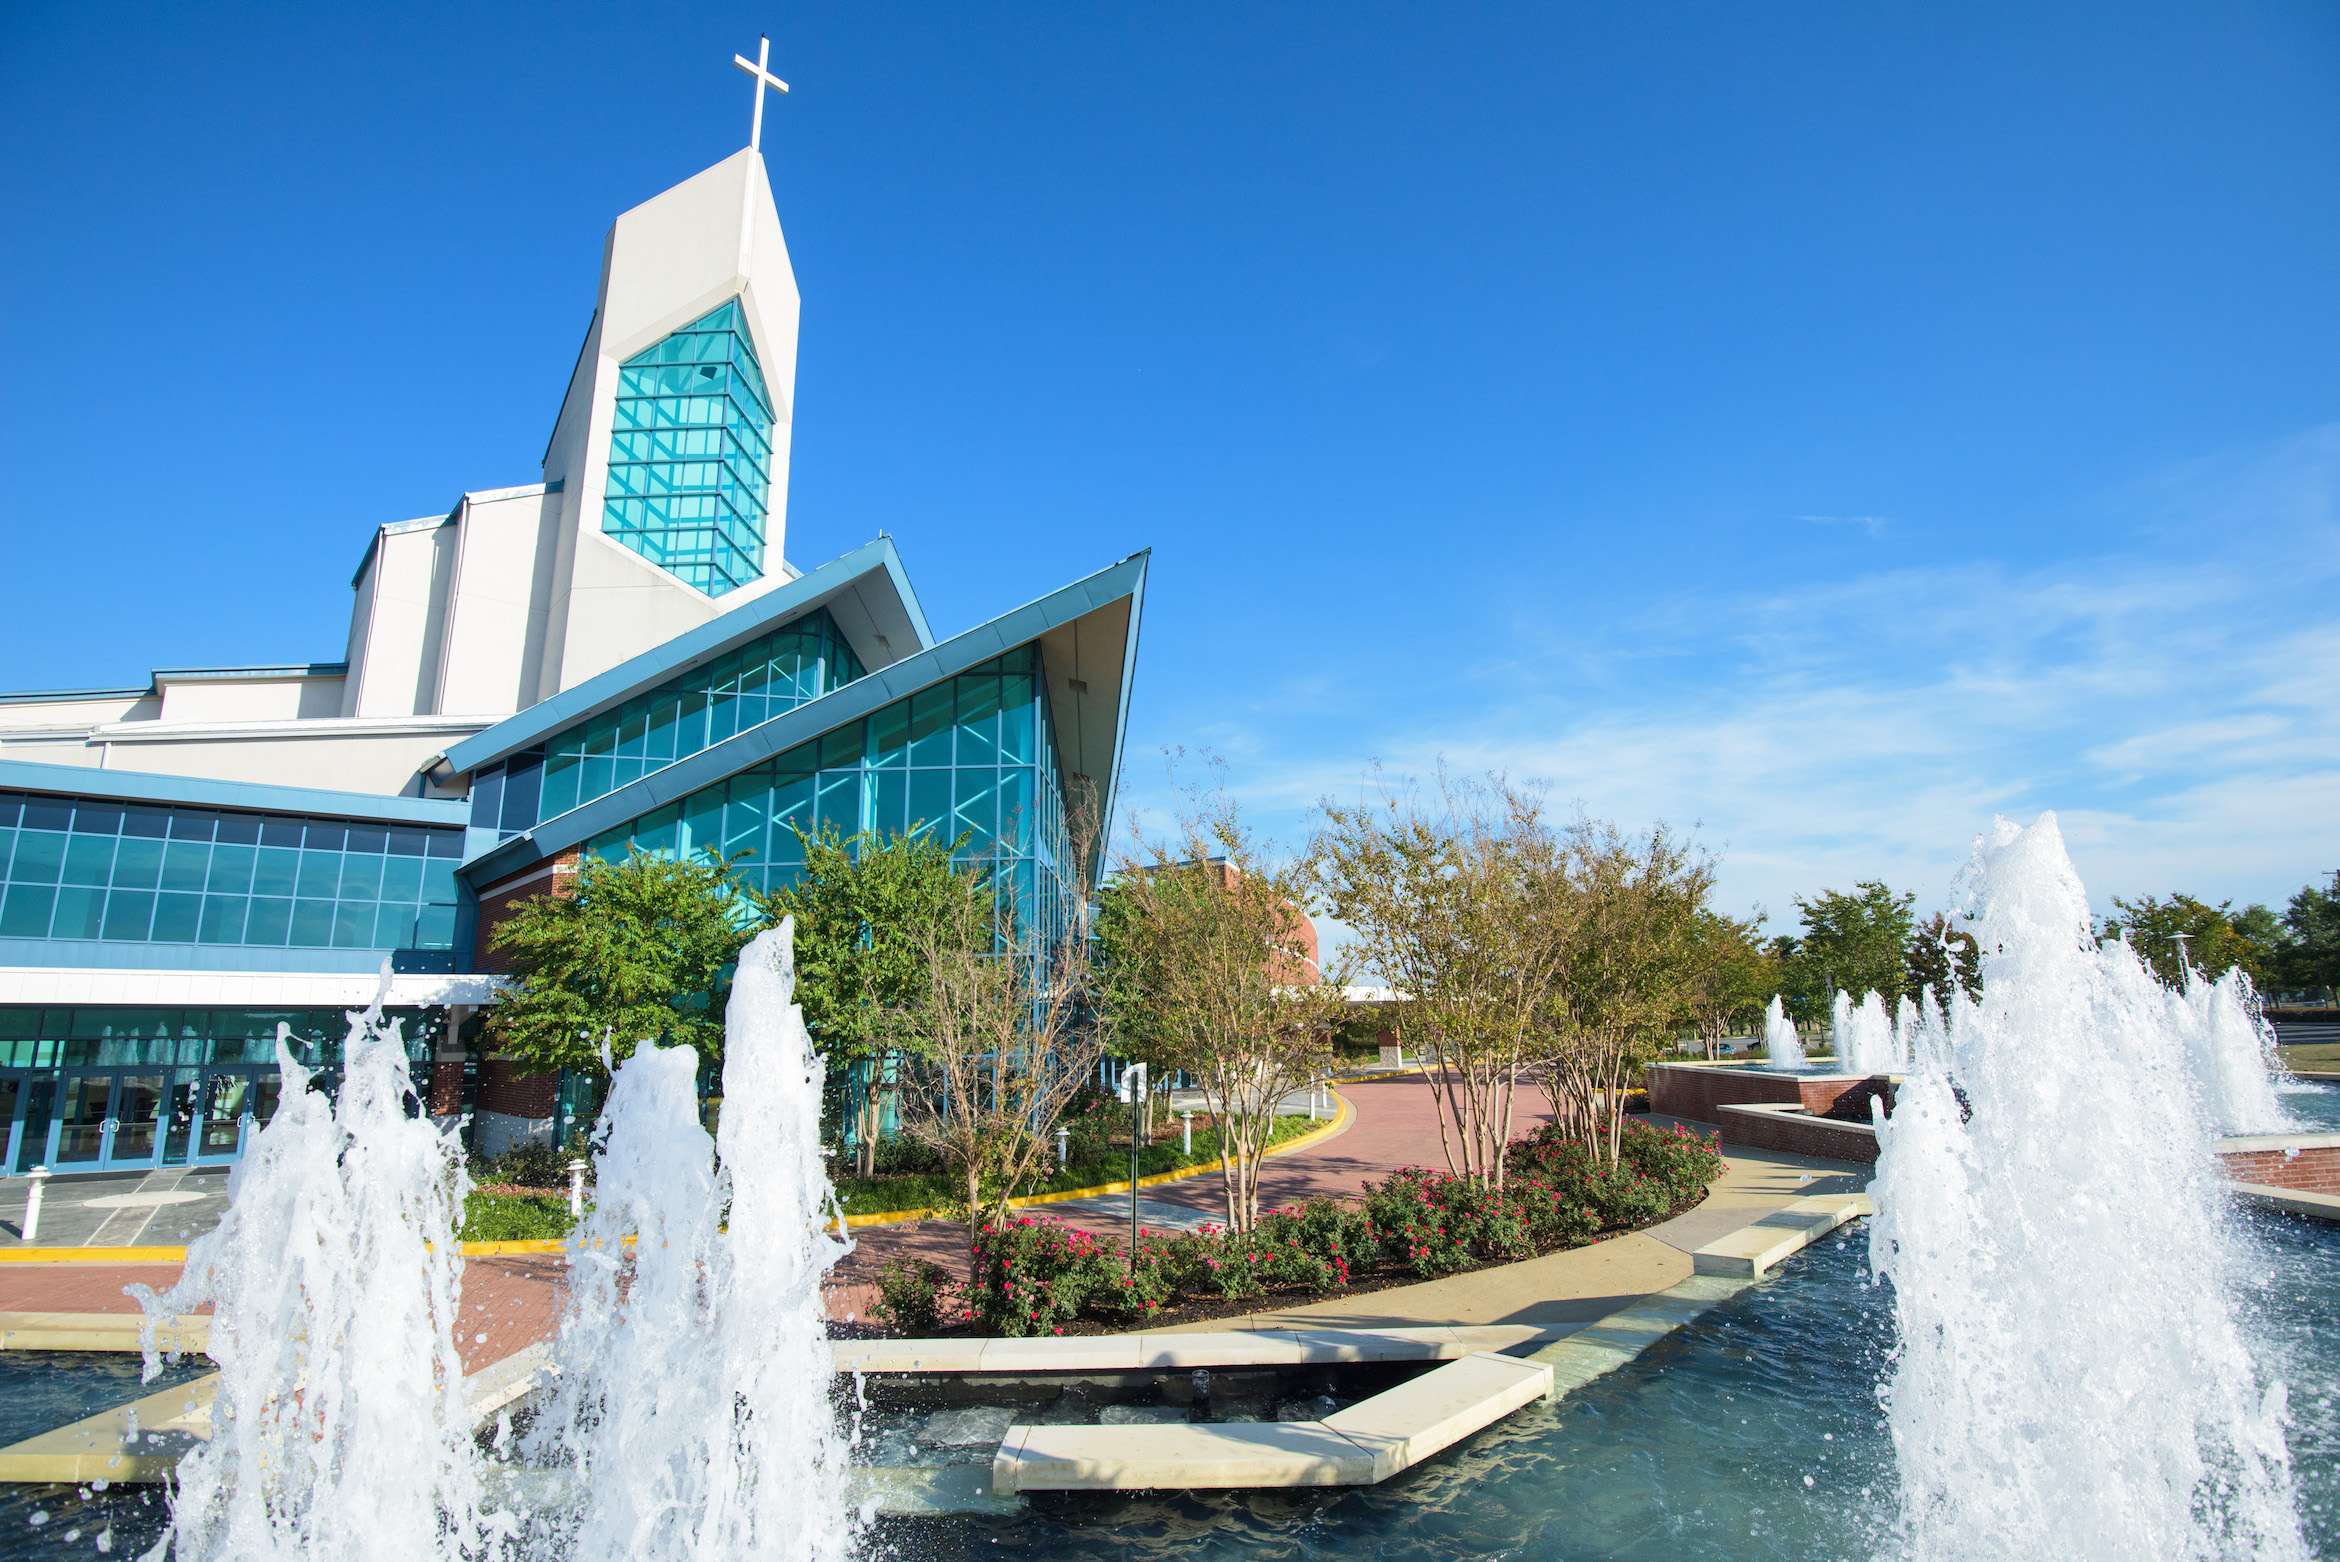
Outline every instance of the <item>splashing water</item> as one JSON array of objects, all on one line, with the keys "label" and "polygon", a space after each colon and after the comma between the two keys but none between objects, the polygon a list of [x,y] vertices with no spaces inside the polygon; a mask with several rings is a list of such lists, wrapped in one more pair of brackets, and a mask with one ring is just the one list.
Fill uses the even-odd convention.
[{"label": "splashing water", "polygon": [[1872,1267],[1891,1281],[1901,1344],[1884,1396],[1900,1477],[1899,1543],[1913,1559],[2305,1557],[2284,1437],[2285,1389],[2260,1370],[2236,1318],[2224,1189],[2208,1145],[2216,1131],[2167,992],[2126,947],[2095,944],[2085,897],[2051,814],[2024,830],[2001,820],[1967,872],[1968,924],[1981,946],[1982,996],[1952,992],[1947,1033],[1930,1041],[1883,1123],[1870,1241]]},{"label": "splashing water", "polygon": [[1803,1068],[1807,1061],[1804,1047],[1795,1026],[1785,1013],[1782,997],[1774,995],[1767,1008],[1765,1022],[1765,1042],[1767,1058],[1772,1064],[1788,1068]]},{"label": "splashing water", "polygon": [[1893,1022],[1880,995],[1872,990],[1857,1005],[1849,993],[1840,990],[1834,997],[1832,1024],[1832,1049],[1840,1068],[1852,1073],[1873,1074],[1899,1072],[1908,1061],[1898,1053]]},{"label": "splashing water", "polygon": [[158,1370],[155,1325],[213,1304],[208,1352],[221,1366],[211,1437],[180,1461],[167,1547],[181,1562],[328,1557],[387,1562],[486,1556],[502,1531],[480,1511],[480,1472],[453,1333],[461,1283],[453,1233],[467,1183],[456,1143],[425,1118],[407,1115],[413,1086],[398,1025],[385,1022],[380,1003],[351,1019],[337,1104],[312,1089],[280,1026],[281,1103],[230,1177],[230,1206],[219,1226],[192,1244],[180,1280],[163,1294],[131,1286],[145,1313],[147,1374]]},{"label": "splashing water", "polygon": [[855,1533],[845,1496],[847,1452],[830,1399],[834,1373],[820,1281],[849,1245],[828,1229],[836,1206],[818,1150],[822,1071],[793,998],[792,922],[745,948],[727,1014],[722,1124],[713,1143],[698,1122],[693,1051],[644,1045],[618,1070],[596,1136],[596,1212],[571,1245],[574,1286],[556,1350],[561,1384],[531,1454],[572,1467],[574,1504],[531,1536],[531,1551],[590,1559],[843,1558]]},{"label": "splashing water", "polygon": [[2173,1020],[2185,1033],[2198,1084],[2216,1127],[2230,1133],[2276,1133],[2297,1127],[2279,1103],[2279,1089],[2288,1076],[2281,1066],[2272,1029],[2266,1024],[2248,976],[2236,967],[2214,982],[2205,980],[2189,970],[2183,990],[2169,994]]}]

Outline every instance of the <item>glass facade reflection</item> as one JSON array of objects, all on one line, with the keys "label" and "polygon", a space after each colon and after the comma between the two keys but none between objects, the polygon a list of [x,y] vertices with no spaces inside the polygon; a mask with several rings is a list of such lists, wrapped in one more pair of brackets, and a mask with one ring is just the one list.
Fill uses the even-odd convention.
[{"label": "glass facade reflection", "polygon": [[[38,1165],[69,1172],[225,1163],[244,1153],[251,1133],[272,1118],[283,1088],[276,1055],[276,1029],[289,1026],[294,1054],[323,1090],[335,1089],[349,1017],[339,1009],[27,1007],[0,1008],[0,1175],[22,1175]],[[395,1011],[419,1085],[425,1078],[443,1019],[437,1011]]]},{"label": "glass facade reflection", "polygon": [[449,969],[457,912],[456,869],[462,830],[82,798],[0,793],[0,938],[378,950],[411,954],[401,964],[416,969]]},{"label": "glass facade reflection", "polygon": [[473,825],[511,835],[593,800],[864,676],[865,669],[825,608],[816,611],[559,733],[544,744],[483,768],[472,778]]},{"label": "glass facade reflection", "polygon": [[763,577],[774,414],[738,299],[733,300],[624,362],[619,375],[605,489],[603,531],[621,544],[708,594],[718,596]]},{"label": "glass facade reflection", "polygon": [[670,855],[738,855],[741,877],[766,889],[793,882],[804,862],[796,832],[931,834],[956,842],[956,860],[991,868],[1003,918],[1028,950],[1045,950],[1063,936],[1074,913],[1072,848],[1037,650],[1026,646],[969,672],[944,680],[737,775],[595,838],[587,849],[608,860],[622,860],[632,845]]}]

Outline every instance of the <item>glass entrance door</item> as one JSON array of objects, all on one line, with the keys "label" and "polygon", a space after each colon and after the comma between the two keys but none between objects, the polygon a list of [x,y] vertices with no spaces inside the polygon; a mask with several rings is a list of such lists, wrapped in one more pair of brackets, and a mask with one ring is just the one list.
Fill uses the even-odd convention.
[{"label": "glass entrance door", "polygon": [[101,1165],[111,1124],[108,1111],[114,1078],[110,1073],[69,1074],[60,1082],[55,1144],[49,1163],[59,1169],[91,1170]]},{"label": "glass entrance door", "polygon": [[16,1116],[6,1171],[12,1175],[21,1175],[46,1162],[49,1151],[55,1099],[55,1080],[45,1075],[23,1076],[21,1108]]},{"label": "glass entrance door", "polygon": [[25,1081],[21,1075],[0,1075],[0,1174],[11,1172],[16,1168],[18,1149],[17,1140],[21,1130],[19,1109],[25,1092]]},{"label": "glass entrance door", "polygon": [[157,1165],[161,1143],[161,1128],[169,1075],[161,1072],[125,1072],[116,1076],[111,1115],[115,1124],[104,1162],[110,1167],[135,1168]]},{"label": "glass entrance door", "polygon": [[196,1161],[216,1163],[232,1160],[239,1153],[254,1107],[254,1069],[211,1071],[204,1076],[201,1114],[196,1126],[193,1157]]}]

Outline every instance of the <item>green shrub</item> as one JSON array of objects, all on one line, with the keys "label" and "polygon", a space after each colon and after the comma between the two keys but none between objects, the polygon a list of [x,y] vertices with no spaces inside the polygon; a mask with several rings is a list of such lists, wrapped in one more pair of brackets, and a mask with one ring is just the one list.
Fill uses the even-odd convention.
[{"label": "green shrub", "polygon": [[1123,1254],[1108,1254],[1089,1234],[1051,1218],[1018,1217],[1008,1222],[985,1225],[972,1248],[972,1270],[965,1311],[982,1332],[1012,1337],[1062,1332],[1062,1325],[1079,1315],[1085,1303],[1127,1267]]},{"label": "green shrub", "polygon": [[874,1280],[879,1294],[871,1307],[872,1316],[887,1326],[913,1336],[933,1335],[939,1328],[950,1302],[950,1271],[928,1260],[898,1257],[883,1264]]},{"label": "green shrub", "polygon": [[503,1241],[556,1239],[565,1238],[577,1222],[570,1216],[565,1196],[495,1193],[474,1190],[466,1198],[463,1219],[456,1235],[463,1241]]},{"label": "green shrub", "polygon": [[1378,1236],[1383,1258],[1394,1267],[1424,1278],[1450,1274],[1471,1266],[1473,1256],[1451,1219],[1447,1201],[1459,1177],[1418,1167],[1404,1168],[1368,1188],[1365,1208]]},{"label": "green shrub", "polygon": [[1091,1291],[1085,1310],[1088,1315],[1107,1322],[1142,1323],[1160,1313],[1185,1289],[1176,1240],[1140,1227],[1135,1264],[1125,1263],[1100,1278]]},{"label": "green shrub", "polygon": [[517,1146],[496,1157],[480,1162],[472,1173],[476,1182],[565,1191],[569,1178],[568,1162],[573,1159],[587,1160],[587,1183],[592,1181],[591,1156],[581,1150],[565,1151],[549,1144],[530,1143]]}]

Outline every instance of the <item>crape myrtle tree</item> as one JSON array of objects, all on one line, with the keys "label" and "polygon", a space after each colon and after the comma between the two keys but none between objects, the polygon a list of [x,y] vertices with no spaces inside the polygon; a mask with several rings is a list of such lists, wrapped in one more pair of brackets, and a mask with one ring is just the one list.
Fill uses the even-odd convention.
[{"label": "crape myrtle tree", "polygon": [[1914,894],[1897,894],[1881,881],[1861,881],[1848,893],[1828,889],[1809,899],[1795,897],[1803,929],[1783,950],[1783,997],[1799,1021],[1825,1020],[1831,1012],[1834,994],[1840,990],[1859,996],[1871,990],[1890,997],[1904,991],[1906,953],[1914,935]]},{"label": "crape myrtle tree", "polygon": [[567,888],[520,901],[492,932],[489,946],[509,963],[513,983],[487,1013],[487,1031],[498,1048],[537,1071],[568,1069],[603,1075],[644,1041],[690,1044],[706,1059],[721,1057],[725,1002],[738,952],[764,919],[741,889],[726,859],[675,861],[635,848],[620,862],[587,858]]},{"label": "crape myrtle tree", "polygon": [[863,832],[847,836],[832,828],[816,833],[797,831],[805,859],[802,876],[762,897],[761,912],[771,922],[794,916],[798,997],[808,1028],[833,1067],[859,1068],[864,1077],[856,1135],[856,1175],[873,1175],[877,1142],[900,1062],[924,1054],[930,1038],[920,1006],[934,977],[934,954],[980,921],[988,953],[994,895],[986,873],[953,866],[954,844],[934,835]]},{"label": "crape myrtle tree", "polygon": [[[1659,1057],[1684,1022],[1699,1012],[1704,964],[1699,942],[1714,932],[1706,904],[1715,878],[1712,858],[1660,823],[1644,834],[1630,835],[1605,822],[1583,820],[1567,832],[1562,892],[1575,903],[1572,914],[1561,920],[1561,977],[1551,986],[1550,1028],[1542,1067],[1560,1124],[1575,1131],[1603,1165],[1618,1163],[1627,1090],[1645,1064]],[[1753,928],[1738,925],[1738,937],[1752,944]]]},{"label": "crape myrtle tree", "polygon": [[1689,1017],[1706,1058],[1718,1060],[1724,1040],[1735,1032],[1760,1027],[1766,1005],[1779,986],[1779,964],[1772,950],[1759,936],[1762,913],[1743,921],[1712,910],[1701,910],[1692,921],[1684,952],[1689,964]]},{"label": "crape myrtle tree", "polygon": [[1442,1150],[1453,1172],[1501,1187],[1518,1083],[1530,1062],[1540,1056],[1582,906],[1568,888],[1567,841],[1547,823],[1541,798],[1498,777],[1459,779],[1441,774],[1432,793],[1390,790],[1354,806],[1327,801],[1309,859],[1312,877],[1334,916],[1353,932],[1355,957],[1403,994],[1405,1022],[1434,1057],[1426,1076],[1435,1099]]},{"label": "crape myrtle tree", "polygon": [[1148,1063],[1149,1070],[1182,1070],[1193,1080],[1216,1124],[1227,1222],[1234,1231],[1250,1232],[1259,1217],[1259,1178],[1282,1100],[1330,1062],[1334,1030],[1344,1011],[1341,985],[1310,967],[1303,922],[1309,883],[1299,868],[1275,862],[1243,825],[1233,802],[1220,797],[1190,797],[1170,840],[1150,843],[1134,833],[1097,915],[1098,1006],[1120,1054]]},{"label": "crape myrtle tree", "polygon": [[1053,1155],[1052,1138],[1060,1118],[1094,1075],[1102,1047],[1088,1011],[1092,980],[1080,915],[1073,916],[1054,948],[1032,949],[1020,942],[1010,913],[995,913],[987,875],[961,870],[972,890],[943,900],[940,915],[919,917],[910,936],[918,964],[917,979],[904,986],[894,1021],[917,1040],[901,1067],[904,1132],[931,1148],[961,1180],[970,1253],[986,1223],[1003,1218],[1015,1191],[1042,1173]]}]

